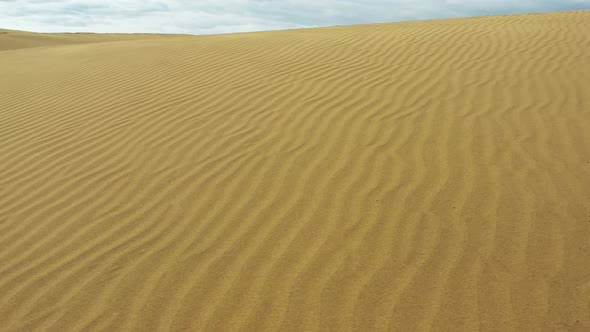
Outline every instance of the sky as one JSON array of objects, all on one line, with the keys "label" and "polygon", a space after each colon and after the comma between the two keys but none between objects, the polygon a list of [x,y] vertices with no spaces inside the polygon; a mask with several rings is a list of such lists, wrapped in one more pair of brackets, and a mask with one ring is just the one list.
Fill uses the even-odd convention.
[{"label": "sky", "polygon": [[169,33],[210,34],[255,31],[388,22],[442,18],[585,9],[590,9],[590,0],[355,0],[231,0],[147,0],[0,0],[0,28],[44,32],[74,32]]}]

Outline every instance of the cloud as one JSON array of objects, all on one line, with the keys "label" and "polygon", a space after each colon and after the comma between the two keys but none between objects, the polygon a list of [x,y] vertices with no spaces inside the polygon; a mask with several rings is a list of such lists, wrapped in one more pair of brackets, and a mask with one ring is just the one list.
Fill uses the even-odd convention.
[{"label": "cloud", "polygon": [[43,32],[71,31],[90,32],[137,32],[206,34],[338,25],[358,24],[410,20],[485,15],[582,9],[590,9],[590,0],[445,0],[365,0],[361,1],[341,0],[202,0],[198,1],[180,0],[38,0],[0,0],[0,27]]}]

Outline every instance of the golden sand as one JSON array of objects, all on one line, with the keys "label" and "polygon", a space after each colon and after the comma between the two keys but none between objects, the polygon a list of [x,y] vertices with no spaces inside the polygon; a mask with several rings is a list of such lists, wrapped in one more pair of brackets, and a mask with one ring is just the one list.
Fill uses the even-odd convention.
[{"label": "golden sand", "polygon": [[590,331],[590,11],[503,16],[209,36],[101,35],[90,34],[48,35],[3,30],[0,34],[0,196],[0,331],[182,331],[187,330],[316,331]]}]

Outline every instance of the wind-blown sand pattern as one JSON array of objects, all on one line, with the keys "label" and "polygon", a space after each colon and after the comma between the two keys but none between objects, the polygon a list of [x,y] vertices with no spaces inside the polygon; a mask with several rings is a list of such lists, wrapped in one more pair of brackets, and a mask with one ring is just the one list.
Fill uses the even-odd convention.
[{"label": "wind-blown sand pattern", "polygon": [[212,36],[149,36],[71,35],[72,39],[2,30],[0,59],[0,331],[252,330],[335,331],[571,331],[590,331],[590,11],[571,12],[427,21]]}]

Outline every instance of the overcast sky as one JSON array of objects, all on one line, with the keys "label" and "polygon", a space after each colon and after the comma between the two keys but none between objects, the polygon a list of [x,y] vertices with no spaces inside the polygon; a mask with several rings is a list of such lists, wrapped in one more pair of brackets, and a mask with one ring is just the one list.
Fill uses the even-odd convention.
[{"label": "overcast sky", "polygon": [[341,25],[471,16],[584,9],[590,9],[590,0],[359,0],[355,1],[343,0],[149,0],[0,0],[0,28],[47,32],[137,32],[206,34]]}]

